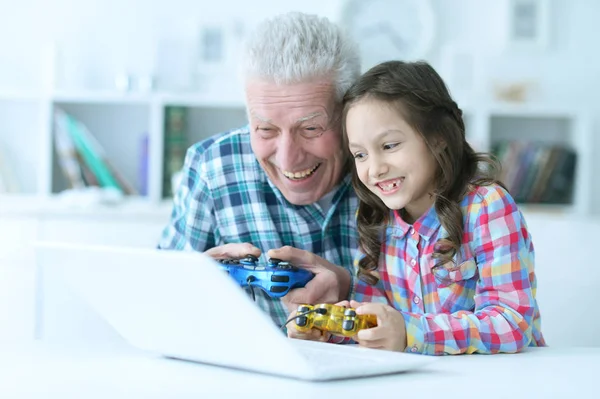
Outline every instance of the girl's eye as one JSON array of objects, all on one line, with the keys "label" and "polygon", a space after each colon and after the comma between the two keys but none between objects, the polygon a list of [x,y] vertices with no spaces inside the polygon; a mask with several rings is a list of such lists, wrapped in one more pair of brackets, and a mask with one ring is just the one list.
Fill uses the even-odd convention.
[{"label": "girl's eye", "polygon": [[387,150],[392,149],[398,146],[400,144],[398,143],[387,143],[389,144],[384,144],[383,146],[384,150]]},{"label": "girl's eye", "polygon": [[361,152],[356,152],[358,153],[354,153],[353,155],[356,160],[360,160],[364,158],[365,156],[366,158],[366,154]]}]

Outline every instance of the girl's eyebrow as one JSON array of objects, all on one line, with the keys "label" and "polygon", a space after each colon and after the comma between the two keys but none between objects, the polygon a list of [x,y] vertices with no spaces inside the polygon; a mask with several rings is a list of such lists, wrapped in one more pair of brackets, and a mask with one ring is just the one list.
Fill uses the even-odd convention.
[{"label": "girl's eyebrow", "polygon": [[381,132],[376,135],[375,135],[373,139],[379,139],[383,138],[388,135],[390,135],[396,133],[404,134],[401,130],[397,129],[389,129]]},{"label": "girl's eyebrow", "polygon": [[[384,138],[388,135],[396,133],[404,134],[401,130],[395,129],[388,129],[379,133],[373,137],[373,140],[379,140]],[[350,142],[348,145],[349,148],[361,148],[363,147],[359,144],[354,143]]]}]

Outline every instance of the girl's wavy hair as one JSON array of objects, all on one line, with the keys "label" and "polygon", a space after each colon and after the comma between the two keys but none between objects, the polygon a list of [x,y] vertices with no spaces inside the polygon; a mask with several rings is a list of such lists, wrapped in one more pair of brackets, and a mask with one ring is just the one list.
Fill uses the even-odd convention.
[{"label": "girl's wavy hair", "polygon": [[[442,225],[449,236],[441,239],[435,244],[433,256],[438,266],[452,260],[462,245],[463,231],[463,218],[460,203],[471,187],[496,183],[502,185],[496,178],[501,168],[497,160],[487,153],[476,153],[466,140],[462,111],[453,100],[443,80],[427,62],[413,62],[389,61],[373,67],[359,78],[346,93],[343,100],[344,145],[349,145],[345,125],[348,110],[354,105],[366,99],[373,99],[393,106],[413,129],[421,135],[438,165],[435,177],[434,207]],[[377,269],[380,254],[382,233],[391,213],[384,203],[361,182],[356,173],[355,163],[352,161],[352,183],[359,199],[357,222],[360,247],[365,256],[359,261],[358,277],[369,284],[377,284],[378,278],[371,272]]]}]

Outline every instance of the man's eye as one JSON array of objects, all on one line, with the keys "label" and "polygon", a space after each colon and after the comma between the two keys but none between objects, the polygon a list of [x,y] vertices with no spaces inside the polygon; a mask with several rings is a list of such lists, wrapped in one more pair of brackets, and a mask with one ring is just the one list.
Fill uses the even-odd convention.
[{"label": "man's eye", "polygon": [[263,138],[271,138],[276,136],[277,132],[275,128],[264,126],[257,126],[256,130],[259,136]]}]

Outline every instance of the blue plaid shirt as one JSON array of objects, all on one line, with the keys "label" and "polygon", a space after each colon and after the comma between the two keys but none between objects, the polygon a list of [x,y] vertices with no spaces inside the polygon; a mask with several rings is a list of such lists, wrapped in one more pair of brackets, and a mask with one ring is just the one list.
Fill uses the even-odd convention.
[{"label": "blue plaid shirt", "polygon": [[[355,222],[355,214],[358,204],[348,174],[337,187],[330,207],[326,212],[317,204],[300,206],[289,203],[267,177],[251,149],[249,125],[243,128],[214,136],[192,146],[187,152],[182,182],[174,198],[174,205],[169,225],[165,229],[158,246],[163,249],[193,250],[202,252],[213,247],[229,243],[250,243],[261,249],[263,254],[261,261],[266,262],[266,251],[287,245],[306,250],[324,258],[332,263],[346,268],[353,274],[353,258],[357,245],[357,232]],[[261,308],[268,312],[277,325],[283,325],[289,313],[280,300],[271,298],[256,288],[256,301]]]}]

